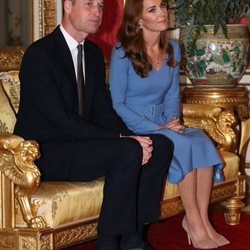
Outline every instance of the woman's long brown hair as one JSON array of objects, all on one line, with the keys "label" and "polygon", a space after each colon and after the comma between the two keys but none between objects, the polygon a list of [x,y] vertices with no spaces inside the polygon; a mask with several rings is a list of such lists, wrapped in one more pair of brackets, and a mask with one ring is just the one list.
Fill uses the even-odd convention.
[{"label": "woman's long brown hair", "polygon": [[[149,59],[147,54],[144,40],[142,31],[139,27],[138,23],[143,11],[143,0],[126,0],[123,12],[122,22],[120,28],[118,32],[117,38],[125,52],[125,56],[127,56],[131,61],[135,71],[138,75],[142,77],[146,77],[151,69],[152,71],[152,65]],[[160,49],[165,50],[169,56],[167,64],[172,67],[176,65],[174,58],[174,54],[172,45],[168,42],[167,33],[166,31],[160,33],[160,41],[159,43]]]}]

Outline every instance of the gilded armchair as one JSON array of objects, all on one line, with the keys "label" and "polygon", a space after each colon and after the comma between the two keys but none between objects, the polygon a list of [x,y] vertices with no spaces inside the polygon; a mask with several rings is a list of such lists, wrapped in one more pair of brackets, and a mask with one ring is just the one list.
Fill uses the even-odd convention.
[{"label": "gilded armchair", "polygon": [[[0,249],[58,249],[95,238],[97,222],[102,200],[102,191],[104,180],[100,179],[88,183],[80,182],[40,182],[40,173],[34,162],[40,156],[38,144],[34,141],[26,141],[22,138],[12,133],[15,122],[15,115],[18,109],[19,101],[19,86],[18,71],[23,51],[0,51],[0,58],[0,179]],[[230,224],[237,224],[239,220],[241,207],[245,206],[242,202],[245,192],[245,177],[240,168],[240,159],[244,159],[247,144],[250,136],[246,132],[249,127],[249,120],[242,124],[242,135],[239,154],[236,154],[234,150],[237,144],[237,138],[233,128],[235,118],[232,112],[219,107],[184,104],[182,109],[185,126],[203,128],[216,144],[224,162],[224,169],[225,181],[214,185],[211,198],[211,202],[223,201],[225,208],[226,222]],[[177,186],[167,182],[163,191],[160,218],[165,218],[184,212]]]}]

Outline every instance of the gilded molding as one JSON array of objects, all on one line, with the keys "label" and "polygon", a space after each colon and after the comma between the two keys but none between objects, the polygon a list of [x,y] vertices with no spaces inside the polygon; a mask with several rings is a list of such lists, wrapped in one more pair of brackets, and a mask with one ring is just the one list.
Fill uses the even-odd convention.
[{"label": "gilded molding", "polygon": [[161,206],[160,213],[160,217],[161,219],[171,217],[171,216],[179,214],[183,212],[184,210],[184,208],[180,197],[179,196],[175,198],[170,200],[167,199],[167,200],[162,201]]},{"label": "gilded molding", "polygon": [[[43,0],[39,0],[39,15],[38,13],[39,17],[39,38],[43,37],[44,33],[44,15],[43,4]],[[35,36],[34,38],[33,42],[35,40]]]},{"label": "gilded molding", "polygon": [[95,222],[93,223],[87,224],[72,228],[71,228],[58,232],[55,233],[55,240],[54,245],[56,248],[60,248],[60,247],[72,244],[74,242],[80,241],[89,238],[87,239],[95,238],[96,236],[97,222]]},{"label": "gilded molding", "polygon": [[56,0],[44,0],[44,11],[43,9],[44,15],[44,35],[46,35],[50,33],[54,30],[56,23]]},{"label": "gilded molding", "polygon": [[249,99],[248,89],[245,87],[223,88],[202,88],[186,87],[182,93],[183,101],[184,103],[193,104],[210,105],[223,107],[232,111],[236,113],[240,120],[248,119],[249,117],[248,109]]},{"label": "gilded molding", "polygon": [[40,239],[41,250],[44,250],[53,249],[52,236],[51,234],[44,234],[46,235],[42,235]]},{"label": "gilded molding", "polygon": [[1,233],[0,236],[0,249],[15,249],[15,237],[16,239],[15,235],[11,235],[7,233],[5,234],[6,233]]},{"label": "gilded molding", "polygon": [[198,98],[195,100],[186,98],[186,103],[199,104],[213,104],[215,105],[220,104],[224,105],[225,104],[245,104],[248,100],[248,98],[236,97],[232,97],[228,98],[224,97],[225,98],[221,97],[218,99],[212,99],[208,97],[209,98]]},{"label": "gilded molding", "polygon": [[24,235],[26,236],[19,236],[19,245],[20,249],[25,250],[32,250],[37,249],[37,242],[36,238],[30,236]]},{"label": "gilded molding", "polygon": [[236,192],[237,190],[237,181],[234,181],[234,182],[221,185],[218,185],[214,186],[211,195],[211,200],[212,202],[216,202],[216,201],[224,199],[237,194]]},{"label": "gilded molding", "polygon": [[5,49],[1,48],[0,51],[0,72],[5,71],[15,70],[19,68],[20,68],[22,58],[24,53],[24,49],[23,48],[19,49]]},{"label": "gilded molding", "polygon": [[246,191],[246,176],[244,175],[240,175],[240,174],[239,172],[239,176],[237,180],[237,196],[243,198],[245,197]]}]

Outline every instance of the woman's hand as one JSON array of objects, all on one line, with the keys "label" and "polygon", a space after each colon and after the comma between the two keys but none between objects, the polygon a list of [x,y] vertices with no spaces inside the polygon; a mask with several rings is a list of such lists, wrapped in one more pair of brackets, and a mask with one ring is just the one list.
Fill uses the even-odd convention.
[{"label": "woman's hand", "polygon": [[184,125],[180,123],[180,121],[178,117],[175,117],[170,120],[170,121],[163,125],[159,125],[157,129],[166,129],[164,128],[170,129],[174,131],[179,133],[183,133],[183,131],[185,127]]}]

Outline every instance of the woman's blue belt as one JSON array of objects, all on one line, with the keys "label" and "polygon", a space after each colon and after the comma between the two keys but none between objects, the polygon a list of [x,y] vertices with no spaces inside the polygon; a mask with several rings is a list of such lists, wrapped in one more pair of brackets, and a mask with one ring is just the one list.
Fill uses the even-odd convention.
[{"label": "woman's blue belt", "polygon": [[150,119],[154,118],[155,117],[161,116],[164,112],[164,105],[162,104],[151,104],[146,106],[132,105],[128,105],[129,108],[137,113],[141,115],[143,115]]}]

